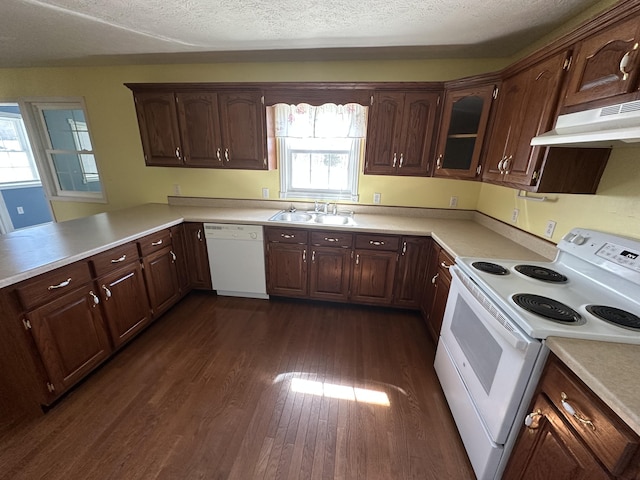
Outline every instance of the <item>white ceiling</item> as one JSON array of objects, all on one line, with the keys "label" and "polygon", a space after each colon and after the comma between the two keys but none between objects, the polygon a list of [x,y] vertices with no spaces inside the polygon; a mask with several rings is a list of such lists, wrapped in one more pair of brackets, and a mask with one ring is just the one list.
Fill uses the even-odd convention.
[{"label": "white ceiling", "polygon": [[276,60],[310,58],[405,58],[509,56],[598,1],[595,0],[3,0],[0,18],[0,67],[63,65],[94,65],[119,63],[196,61],[201,60]]}]

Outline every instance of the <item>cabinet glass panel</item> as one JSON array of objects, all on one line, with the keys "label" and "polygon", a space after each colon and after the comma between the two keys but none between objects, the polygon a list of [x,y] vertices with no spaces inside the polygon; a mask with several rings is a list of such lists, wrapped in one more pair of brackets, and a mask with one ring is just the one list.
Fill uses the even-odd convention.
[{"label": "cabinet glass panel", "polygon": [[465,170],[470,168],[483,108],[484,100],[481,96],[467,96],[459,100],[453,104],[450,124],[448,132],[446,145],[442,163],[442,168],[447,169],[460,169]]}]

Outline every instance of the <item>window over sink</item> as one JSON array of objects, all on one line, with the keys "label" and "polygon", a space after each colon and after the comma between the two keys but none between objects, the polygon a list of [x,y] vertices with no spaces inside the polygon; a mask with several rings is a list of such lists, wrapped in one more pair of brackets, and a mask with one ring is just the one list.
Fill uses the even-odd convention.
[{"label": "window over sink", "polygon": [[301,198],[358,201],[358,177],[360,161],[363,155],[366,135],[368,107],[353,103],[338,105],[329,103],[317,106],[302,103],[297,105],[275,104],[274,108],[276,149],[280,168],[280,198]]}]

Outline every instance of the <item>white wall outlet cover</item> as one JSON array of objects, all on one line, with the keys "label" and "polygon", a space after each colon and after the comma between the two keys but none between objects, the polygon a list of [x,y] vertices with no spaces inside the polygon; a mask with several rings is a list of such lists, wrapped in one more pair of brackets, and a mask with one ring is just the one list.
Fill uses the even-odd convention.
[{"label": "white wall outlet cover", "polygon": [[457,207],[458,203],[458,197],[456,196],[451,196],[449,206],[452,207]]},{"label": "white wall outlet cover", "polygon": [[175,184],[173,185],[174,189],[174,195],[178,196],[181,195],[181,186],[179,184]]},{"label": "white wall outlet cover", "polygon": [[262,198],[267,199],[269,198],[269,188],[265,188],[267,187],[263,188],[262,189]]},{"label": "white wall outlet cover", "polygon": [[374,204],[380,204],[381,200],[381,194],[376,192],[376,193],[373,194],[373,200]]},{"label": "white wall outlet cover", "polygon": [[20,214],[24,214],[24,210],[22,206],[18,206],[17,209],[17,213]]},{"label": "white wall outlet cover", "polygon": [[556,222],[550,219],[547,223],[544,235],[548,238],[552,238],[556,226]]},{"label": "white wall outlet cover", "polygon": [[519,214],[519,209],[515,208],[514,208],[512,213],[512,217],[511,220],[513,223],[517,222]]}]

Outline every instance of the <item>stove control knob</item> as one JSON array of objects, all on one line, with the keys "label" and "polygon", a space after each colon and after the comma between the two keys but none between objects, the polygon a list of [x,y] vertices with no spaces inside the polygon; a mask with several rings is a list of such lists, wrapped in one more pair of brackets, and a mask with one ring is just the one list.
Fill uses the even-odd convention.
[{"label": "stove control knob", "polygon": [[587,238],[579,234],[578,234],[570,240],[571,242],[577,245],[582,245],[586,242]]}]

